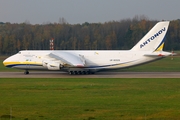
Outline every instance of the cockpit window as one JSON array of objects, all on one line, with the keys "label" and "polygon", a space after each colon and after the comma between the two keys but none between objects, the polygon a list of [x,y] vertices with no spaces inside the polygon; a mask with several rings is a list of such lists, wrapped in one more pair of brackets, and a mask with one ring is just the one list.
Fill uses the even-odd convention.
[{"label": "cockpit window", "polygon": [[21,52],[17,53],[20,54],[21,54]]}]

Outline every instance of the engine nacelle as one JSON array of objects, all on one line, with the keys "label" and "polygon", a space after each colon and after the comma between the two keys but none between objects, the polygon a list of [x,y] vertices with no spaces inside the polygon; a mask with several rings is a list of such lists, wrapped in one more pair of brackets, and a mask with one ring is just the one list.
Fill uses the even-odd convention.
[{"label": "engine nacelle", "polygon": [[54,63],[56,62],[52,63],[48,63],[47,66],[48,70],[60,70],[61,68],[59,63]]},{"label": "engine nacelle", "polygon": [[47,61],[43,61],[43,65],[45,68],[46,66],[48,70],[59,70],[63,67],[62,66],[61,64],[57,62]]}]

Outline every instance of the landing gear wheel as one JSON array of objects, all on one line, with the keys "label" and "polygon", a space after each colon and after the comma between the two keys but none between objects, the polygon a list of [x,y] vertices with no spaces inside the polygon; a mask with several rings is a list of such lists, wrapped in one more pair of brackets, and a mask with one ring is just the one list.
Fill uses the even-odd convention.
[{"label": "landing gear wheel", "polygon": [[29,74],[29,71],[27,69],[24,73],[25,75]]},{"label": "landing gear wheel", "polygon": [[74,73],[71,71],[69,71],[69,74],[72,75]]}]

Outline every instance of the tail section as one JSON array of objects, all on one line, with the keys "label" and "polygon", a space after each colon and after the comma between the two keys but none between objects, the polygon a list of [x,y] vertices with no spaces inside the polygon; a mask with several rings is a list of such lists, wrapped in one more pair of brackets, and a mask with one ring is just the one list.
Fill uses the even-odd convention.
[{"label": "tail section", "polygon": [[158,22],[144,37],[130,50],[137,51],[162,51],[162,50],[164,46],[164,42],[165,42],[164,40],[166,33],[168,29],[169,23],[169,21],[164,21],[162,22]]}]

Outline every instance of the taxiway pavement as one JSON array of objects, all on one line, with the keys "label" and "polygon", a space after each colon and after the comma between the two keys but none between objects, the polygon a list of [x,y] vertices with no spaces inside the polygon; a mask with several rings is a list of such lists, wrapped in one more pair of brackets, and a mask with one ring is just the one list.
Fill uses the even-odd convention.
[{"label": "taxiway pavement", "polygon": [[0,78],[180,78],[180,72],[99,72],[94,74],[88,75],[69,75],[68,73],[64,72],[60,72],[52,71],[54,72],[41,71],[43,72],[35,71],[30,72],[30,74],[26,75],[22,72],[0,72]]}]

